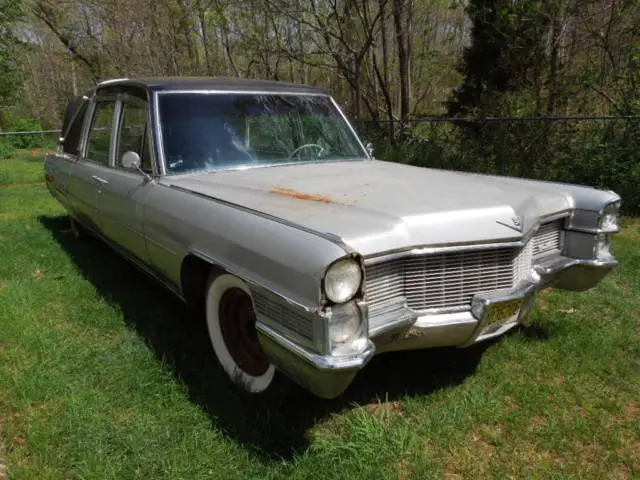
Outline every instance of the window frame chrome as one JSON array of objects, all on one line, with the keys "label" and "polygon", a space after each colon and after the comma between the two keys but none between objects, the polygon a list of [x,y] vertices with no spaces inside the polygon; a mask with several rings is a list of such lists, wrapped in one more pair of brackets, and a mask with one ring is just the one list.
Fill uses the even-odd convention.
[{"label": "window frame chrome", "polygon": [[[114,148],[115,132],[119,115],[119,103],[117,94],[98,95],[97,93],[91,98],[91,103],[87,109],[87,114],[83,128],[80,152],[80,160],[88,162],[106,168],[113,168],[113,161],[115,154]],[[112,116],[109,149],[109,158],[107,164],[93,160],[87,157],[88,149],[88,143],[94,119],[96,112],[97,104],[103,102],[114,102],[114,111]]]},{"label": "window frame chrome", "polygon": [[[185,94],[216,95],[261,95],[284,96],[307,96],[324,97],[328,98],[340,116],[346,124],[348,129],[353,135],[363,154],[363,160],[372,160],[354,128],[333,97],[327,93],[323,92],[304,92],[261,90],[231,90],[209,89],[176,89],[174,90],[167,90],[153,91],[152,96],[154,124],[158,162],[160,175],[167,176],[166,161],[159,108],[159,99],[160,95]],[[245,170],[259,168],[269,168],[290,165],[301,165],[301,162],[292,162],[290,163],[281,163],[270,165],[245,166],[239,167],[222,169],[218,171]],[[307,161],[302,164],[332,163],[346,160],[320,160],[318,161]],[[189,172],[187,173],[170,175],[177,177],[183,175],[188,175],[201,172]],[[349,161],[361,161],[353,159]]]}]

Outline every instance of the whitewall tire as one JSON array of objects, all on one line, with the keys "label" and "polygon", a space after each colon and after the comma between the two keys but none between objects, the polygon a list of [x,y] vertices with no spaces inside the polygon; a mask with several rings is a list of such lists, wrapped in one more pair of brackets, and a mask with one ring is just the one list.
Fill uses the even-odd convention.
[{"label": "whitewall tire", "polygon": [[206,298],[206,318],[209,335],[214,351],[222,367],[232,381],[245,390],[252,393],[262,393],[274,382],[275,368],[268,360],[260,347],[255,329],[255,317],[250,291],[246,284],[237,277],[227,274],[210,276]]}]

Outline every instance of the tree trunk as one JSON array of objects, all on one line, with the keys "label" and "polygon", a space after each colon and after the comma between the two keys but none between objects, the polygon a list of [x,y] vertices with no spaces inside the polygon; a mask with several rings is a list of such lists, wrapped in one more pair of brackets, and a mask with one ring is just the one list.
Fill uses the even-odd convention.
[{"label": "tree trunk", "polygon": [[400,117],[403,124],[407,124],[411,110],[411,94],[410,71],[410,38],[411,20],[410,16],[411,8],[411,0],[393,0],[393,14],[398,50],[400,90]]}]

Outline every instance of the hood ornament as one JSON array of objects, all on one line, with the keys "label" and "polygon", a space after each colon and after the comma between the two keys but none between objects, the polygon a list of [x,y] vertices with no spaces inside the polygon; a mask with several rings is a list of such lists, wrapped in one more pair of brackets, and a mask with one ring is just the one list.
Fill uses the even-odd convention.
[{"label": "hood ornament", "polygon": [[524,220],[523,216],[516,216],[511,218],[511,224],[504,222],[500,221],[496,221],[497,223],[522,233],[523,229]]}]

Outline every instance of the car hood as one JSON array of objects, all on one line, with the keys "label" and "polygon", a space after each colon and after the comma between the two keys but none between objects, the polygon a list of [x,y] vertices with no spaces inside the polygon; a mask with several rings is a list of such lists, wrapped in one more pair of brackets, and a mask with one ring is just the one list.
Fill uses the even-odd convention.
[{"label": "car hood", "polygon": [[350,247],[366,256],[412,247],[516,240],[537,224],[542,217],[570,209],[573,205],[570,189],[552,183],[416,167],[381,161],[357,161],[291,165],[165,177],[163,183],[263,213],[311,230],[339,238]]}]

